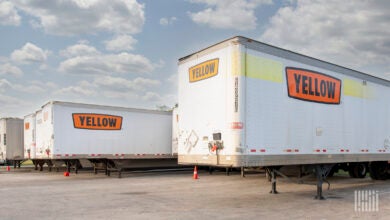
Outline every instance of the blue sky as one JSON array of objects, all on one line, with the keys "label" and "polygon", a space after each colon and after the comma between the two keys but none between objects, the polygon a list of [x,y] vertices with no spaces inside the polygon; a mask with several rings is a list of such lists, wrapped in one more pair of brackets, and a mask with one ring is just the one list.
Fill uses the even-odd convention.
[{"label": "blue sky", "polygon": [[158,0],[71,0],[63,1],[31,0],[0,0],[0,32],[1,36],[0,51],[0,117],[22,117],[36,110],[48,101],[55,100],[152,109],[164,105],[170,107],[177,103],[177,59],[215,43],[234,36],[240,35],[331,62],[390,80],[390,1],[383,0],[369,1],[349,1],[329,0],[325,1],[293,0]]}]

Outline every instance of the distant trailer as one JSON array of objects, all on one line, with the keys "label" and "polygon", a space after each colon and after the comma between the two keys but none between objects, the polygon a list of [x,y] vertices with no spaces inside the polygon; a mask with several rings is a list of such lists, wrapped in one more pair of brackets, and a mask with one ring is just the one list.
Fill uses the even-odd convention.
[{"label": "distant trailer", "polygon": [[17,165],[19,167],[24,158],[23,151],[23,120],[18,118],[1,118],[0,121],[0,163],[5,164],[13,164],[16,169]]},{"label": "distant trailer", "polygon": [[24,158],[28,159],[35,158],[36,158],[36,115],[37,114],[34,113],[27,115],[24,118]]},{"label": "distant trailer", "polygon": [[177,156],[172,149],[172,112],[107,106],[65,102],[51,101],[43,106],[36,114],[36,149],[34,154],[30,154],[33,163],[41,169],[46,162],[50,170],[54,166],[59,167],[65,163],[68,169],[73,166],[77,171],[81,166],[80,160],[89,160],[94,165],[95,174],[99,168],[104,169],[108,175],[112,169],[118,171],[120,176],[123,169],[128,168],[153,167],[168,167],[177,166]]}]

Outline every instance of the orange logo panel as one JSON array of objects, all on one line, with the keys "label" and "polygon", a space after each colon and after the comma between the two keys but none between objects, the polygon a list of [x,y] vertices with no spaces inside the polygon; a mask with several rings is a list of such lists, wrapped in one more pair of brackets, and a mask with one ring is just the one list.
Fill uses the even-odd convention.
[{"label": "orange logo panel", "polygon": [[103,114],[83,113],[73,113],[72,115],[73,119],[73,123],[75,128],[83,129],[100,130],[121,130],[122,122],[122,117],[120,116],[108,115]]},{"label": "orange logo panel", "polygon": [[286,67],[286,76],[288,89],[288,93],[289,97],[307,101],[330,104],[340,104],[341,84],[341,80],[337,79],[337,78],[320,73],[308,70],[296,68]]},{"label": "orange logo panel", "polygon": [[26,122],[28,123],[25,123],[25,130],[28,130],[30,126],[30,123]]},{"label": "orange logo panel", "polygon": [[197,65],[190,68],[189,69],[189,80],[190,82],[194,82],[209,78],[214,76],[218,74],[219,59],[217,58],[215,59],[209,60],[201,63]]}]

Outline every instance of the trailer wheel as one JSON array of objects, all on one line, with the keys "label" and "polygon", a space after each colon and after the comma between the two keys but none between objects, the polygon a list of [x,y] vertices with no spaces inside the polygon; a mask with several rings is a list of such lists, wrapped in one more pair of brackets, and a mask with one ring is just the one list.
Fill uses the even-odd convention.
[{"label": "trailer wheel", "polygon": [[386,180],[388,177],[388,162],[386,161],[374,161],[376,162],[371,162],[369,167],[370,177],[375,180]]},{"label": "trailer wheel", "polygon": [[358,163],[354,165],[353,169],[355,178],[365,178],[367,173],[367,165],[364,163]]}]

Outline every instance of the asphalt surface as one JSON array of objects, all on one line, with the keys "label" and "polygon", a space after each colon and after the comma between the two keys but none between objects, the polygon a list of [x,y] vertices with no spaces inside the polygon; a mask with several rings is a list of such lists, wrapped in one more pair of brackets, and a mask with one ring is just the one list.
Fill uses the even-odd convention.
[{"label": "asphalt surface", "polygon": [[[71,173],[69,177],[64,177],[62,172],[35,171],[30,167],[23,167],[19,170],[6,171],[5,167],[0,167],[0,219],[111,219],[266,219],[389,219],[390,213],[390,181],[373,181],[369,177],[362,179],[352,179],[347,176],[338,174],[329,179],[330,189],[324,183],[324,195],[327,199],[322,201],[313,199],[316,193],[315,178],[308,178],[304,184],[298,184],[296,177],[289,180],[279,178],[277,184],[278,195],[268,193],[272,187],[265,177],[264,173],[255,173],[249,174],[243,179],[238,172],[233,172],[230,176],[226,176],[224,172],[215,172],[211,175],[206,171],[198,170],[199,179],[194,180],[192,170],[172,171],[145,171],[125,173],[121,179],[114,176],[108,177],[103,174],[94,175],[90,170],[82,171],[78,174]],[[371,192],[378,195],[378,199],[355,198],[355,192]],[[367,211],[362,209],[363,205],[369,202],[372,208],[377,206],[378,210]]]}]

